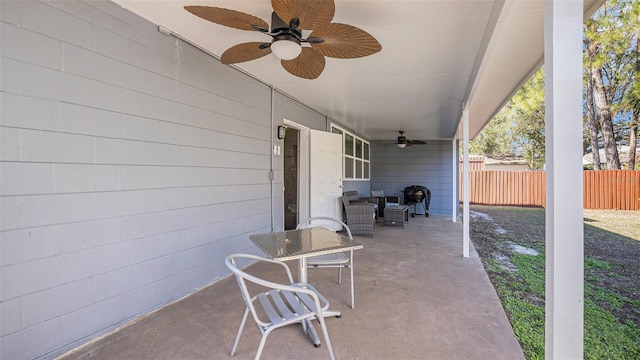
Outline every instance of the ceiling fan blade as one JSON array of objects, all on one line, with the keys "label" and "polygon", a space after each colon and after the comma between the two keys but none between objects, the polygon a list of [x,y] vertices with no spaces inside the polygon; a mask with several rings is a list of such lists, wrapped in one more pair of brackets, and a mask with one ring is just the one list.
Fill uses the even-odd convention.
[{"label": "ceiling fan blade", "polygon": [[269,54],[272,52],[270,46],[263,46],[264,42],[250,42],[246,43],[242,43],[234,46],[228,49],[222,54],[221,59],[222,64],[231,64],[243,62],[252,60],[260,58]]},{"label": "ceiling fan blade", "polygon": [[289,23],[291,19],[298,18],[299,22],[298,29],[311,30],[323,27],[332,21],[335,11],[335,5],[334,0],[272,0],[272,6],[274,11],[285,23]]},{"label": "ceiling fan blade", "polygon": [[319,44],[312,44],[312,48],[325,56],[344,59],[364,57],[379,52],[382,48],[380,44],[375,38],[365,31],[356,27],[350,25],[335,23],[331,23],[324,27],[313,31],[309,36],[323,38],[325,41]]},{"label": "ceiling fan blade", "polygon": [[324,39],[317,37],[310,37],[306,39],[301,39],[301,42],[304,42],[314,44],[318,44],[324,42]]},{"label": "ceiling fan blade", "polygon": [[413,145],[421,145],[426,144],[426,141],[418,140],[407,140],[407,143]]},{"label": "ceiling fan blade", "polygon": [[296,30],[299,26],[300,23],[299,18],[295,17],[291,19],[290,18],[289,24],[289,28],[292,30]]},{"label": "ceiling fan blade", "polygon": [[282,60],[281,63],[285,70],[295,76],[307,79],[314,79],[320,76],[324,69],[325,65],[325,57],[308,47],[304,47],[301,54],[296,58],[292,60]]},{"label": "ceiling fan blade", "polygon": [[184,9],[197,16],[220,25],[243,30],[255,31],[256,27],[263,29],[268,29],[269,27],[268,23],[258,17],[245,13],[233,10],[223,8],[204,6],[185,6]]}]

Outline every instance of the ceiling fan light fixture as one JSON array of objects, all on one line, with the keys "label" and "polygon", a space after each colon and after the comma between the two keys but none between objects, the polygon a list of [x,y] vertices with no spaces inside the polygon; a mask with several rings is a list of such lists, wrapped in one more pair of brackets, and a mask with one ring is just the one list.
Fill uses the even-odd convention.
[{"label": "ceiling fan light fixture", "polygon": [[399,143],[396,145],[400,148],[405,148],[407,144],[405,143]]},{"label": "ceiling fan light fixture", "polygon": [[271,44],[271,51],[279,58],[283,60],[292,60],[298,57],[302,51],[302,48],[298,39],[293,36],[287,35],[283,36],[280,36],[274,39],[274,40]]}]

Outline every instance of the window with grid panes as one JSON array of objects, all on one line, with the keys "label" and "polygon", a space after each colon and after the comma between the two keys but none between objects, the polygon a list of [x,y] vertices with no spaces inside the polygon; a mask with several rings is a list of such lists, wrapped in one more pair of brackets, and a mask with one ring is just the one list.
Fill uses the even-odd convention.
[{"label": "window with grid panes", "polygon": [[332,124],[331,132],[337,134],[342,135],[343,139],[343,179],[350,180],[370,180],[370,144],[366,141],[347,131]]}]

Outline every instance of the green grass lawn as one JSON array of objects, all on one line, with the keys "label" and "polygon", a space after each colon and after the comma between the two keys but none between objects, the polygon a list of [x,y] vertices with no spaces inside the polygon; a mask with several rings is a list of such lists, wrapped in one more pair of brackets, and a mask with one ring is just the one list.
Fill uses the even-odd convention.
[{"label": "green grass lawn", "polygon": [[[640,359],[640,211],[598,211],[585,211],[585,296],[584,319],[585,339],[584,350],[585,359]],[[545,239],[544,210],[531,208],[473,206],[472,210],[488,215],[492,218],[474,217],[471,222],[471,238],[494,285],[527,359],[544,359],[544,316],[545,268],[544,245]],[[538,254],[529,252],[521,249],[536,250]]]},{"label": "green grass lawn", "polygon": [[640,211],[605,210],[597,210],[585,209],[584,214],[585,222],[592,226],[618,234],[640,242]]}]

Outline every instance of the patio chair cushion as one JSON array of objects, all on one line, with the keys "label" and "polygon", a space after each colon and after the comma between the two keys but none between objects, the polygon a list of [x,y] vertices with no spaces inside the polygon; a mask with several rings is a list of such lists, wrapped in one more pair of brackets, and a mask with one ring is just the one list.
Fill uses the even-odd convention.
[{"label": "patio chair cushion", "polygon": [[372,197],[376,197],[378,200],[378,214],[380,217],[384,217],[384,209],[387,207],[396,206],[400,206],[400,201],[399,203],[400,197],[398,196],[385,196],[383,190],[371,190]]},{"label": "patio chair cushion", "polygon": [[396,206],[400,205],[399,202],[400,197],[398,196],[385,196],[383,190],[371,190],[371,194],[373,198],[374,197],[384,200],[384,205],[385,207],[392,206]]}]

